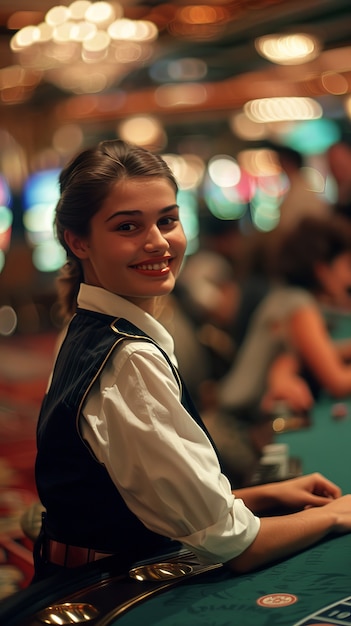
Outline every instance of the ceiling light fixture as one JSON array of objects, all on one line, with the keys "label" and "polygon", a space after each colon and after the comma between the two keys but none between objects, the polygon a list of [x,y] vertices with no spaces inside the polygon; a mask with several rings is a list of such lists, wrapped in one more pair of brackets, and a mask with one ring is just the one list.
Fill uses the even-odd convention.
[{"label": "ceiling light fixture", "polygon": [[244,106],[244,111],[248,118],[255,122],[275,122],[319,119],[323,114],[323,110],[320,104],[311,98],[301,97],[275,97],[271,98],[265,98],[248,101]]},{"label": "ceiling light fixture", "polygon": [[316,58],[320,53],[320,43],[316,38],[310,35],[301,33],[283,35],[281,34],[269,35],[255,39],[255,45],[256,49],[260,55],[274,63],[284,65],[290,65],[303,64]]},{"label": "ceiling light fixture", "polygon": [[123,7],[115,2],[76,0],[68,6],[56,5],[46,13],[44,21],[37,25],[29,25],[19,30],[11,39],[10,47],[18,56],[19,63],[23,68],[44,72],[47,80],[65,90],[77,93],[96,93],[108,88],[119,78],[142,63],[151,56],[153,49],[152,43],[158,38],[158,28],[152,21],[124,19],[123,14]]}]

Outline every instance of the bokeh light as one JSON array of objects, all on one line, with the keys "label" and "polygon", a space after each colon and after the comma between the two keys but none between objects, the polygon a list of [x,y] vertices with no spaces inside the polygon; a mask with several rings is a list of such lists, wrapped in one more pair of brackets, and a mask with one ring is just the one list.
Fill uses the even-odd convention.
[{"label": "bokeh light", "polygon": [[54,213],[55,207],[59,198],[59,169],[55,169],[38,172],[29,177],[25,185],[23,195],[23,202],[25,210],[23,217],[23,221],[28,242],[33,248],[33,252],[32,257],[34,266],[40,271],[45,272],[52,272],[61,267],[65,260],[65,253],[62,247],[55,239],[53,229]]},{"label": "bokeh light", "polygon": [[186,255],[192,254],[199,248],[199,242],[198,238],[199,234],[199,227],[198,204],[197,195],[195,191],[179,189],[177,199],[179,207],[179,215],[187,241]]},{"label": "bokeh light", "polygon": [[15,331],[17,326],[17,316],[15,310],[11,306],[5,305],[0,307],[0,335],[4,336],[8,336],[12,335]]},{"label": "bokeh light", "polygon": [[10,246],[12,232],[13,218],[13,213],[10,207],[12,202],[12,196],[7,182],[4,176],[0,175],[0,254],[1,252],[0,261],[0,274],[5,265],[6,259],[5,255]]},{"label": "bokeh light", "polygon": [[315,120],[311,120],[297,123],[286,132],[281,132],[281,141],[286,145],[296,150],[304,155],[311,155],[325,152],[330,146],[339,141],[341,137],[341,133],[339,125],[333,120],[325,118]]},{"label": "bokeh light", "polygon": [[308,34],[302,33],[295,33],[291,34],[281,34],[267,35],[256,39],[255,44],[256,50],[264,57],[274,63],[284,65],[295,65],[305,63],[315,58],[319,55],[321,46],[318,40],[314,37]]}]

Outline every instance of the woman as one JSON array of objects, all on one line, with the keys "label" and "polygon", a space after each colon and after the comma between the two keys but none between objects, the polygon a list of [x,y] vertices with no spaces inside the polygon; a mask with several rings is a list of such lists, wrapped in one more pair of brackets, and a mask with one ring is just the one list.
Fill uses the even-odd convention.
[{"label": "woman", "polygon": [[268,407],[270,403],[269,397],[282,397],[296,410],[308,410],[312,402],[307,388],[300,384],[296,374],[300,375],[300,381],[306,380],[315,397],[321,388],[338,399],[351,394],[351,338],[341,342],[334,342],[328,330],[327,319],[329,309],[351,313],[351,223],[337,214],[326,217],[307,217],[282,239],[276,256],[275,269],[277,281],[262,301],[253,316],[244,341],[232,367],[221,382],[219,395],[222,409],[247,421],[260,414],[260,406]]},{"label": "woman", "polygon": [[[42,531],[35,550],[37,580],[65,567],[75,567],[110,554],[116,554],[125,568],[138,559],[144,559],[183,545],[189,548],[205,563],[226,563],[234,571],[248,571],[304,548],[332,532],[349,532],[351,528],[351,495],[342,497],[337,486],[317,473],[276,485],[266,485],[232,493],[227,478],[222,474],[215,450],[186,392],[177,370],[172,338],[156,320],[159,297],[171,293],[182,264],[186,243],[176,199],[177,186],[171,171],[160,157],[120,141],[109,141],[81,153],[62,172],[60,178],[61,196],[56,209],[56,232],[69,258],[60,279],[61,300],[67,316],[73,316],[57,357],[50,385],[43,402],[38,425],[38,446],[36,473],[38,492],[46,511]],[[258,514],[276,505],[297,512],[285,516],[258,518]]]}]

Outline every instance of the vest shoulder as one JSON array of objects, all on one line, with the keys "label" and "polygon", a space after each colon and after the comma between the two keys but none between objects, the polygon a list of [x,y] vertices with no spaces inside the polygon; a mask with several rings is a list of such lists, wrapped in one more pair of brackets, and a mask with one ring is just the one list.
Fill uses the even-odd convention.
[{"label": "vest shoulder", "polygon": [[78,309],[71,323],[73,327],[77,326],[94,329],[95,328],[104,328],[109,329],[114,335],[119,334],[128,337],[128,336],[133,337],[138,336],[143,337],[152,341],[152,339],[143,331],[127,319],[85,309]]}]

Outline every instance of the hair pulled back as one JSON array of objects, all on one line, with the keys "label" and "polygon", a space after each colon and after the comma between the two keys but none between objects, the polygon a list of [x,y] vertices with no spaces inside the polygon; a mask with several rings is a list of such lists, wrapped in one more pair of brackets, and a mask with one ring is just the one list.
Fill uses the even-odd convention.
[{"label": "hair pulled back", "polygon": [[97,146],[85,150],[79,154],[62,170],[59,178],[60,190],[60,198],[56,207],[54,225],[57,237],[67,254],[67,262],[60,271],[57,281],[59,302],[61,315],[65,321],[76,311],[76,300],[80,284],[83,280],[83,270],[79,259],[72,253],[65,240],[65,231],[69,230],[79,236],[89,236],[90,222],[93,216],[99,211],[114,185],[125,178],[160,177],[168,179],[177,193],[177,184],[172,172],[164,160],[158,155],[152,153],[138,146],[119,140],[101,141]]},{"label": "hair pulled back", "polygon": [[331,213],[329,217],[306,217],[287,235],[280,242],[276,267],[278,273],[287,283],[317,292],[320,286],[315,270],[316,264],[321,263],[329,265],[340,255],[347,252],[351,252],[351,221],[343,216]]}]

